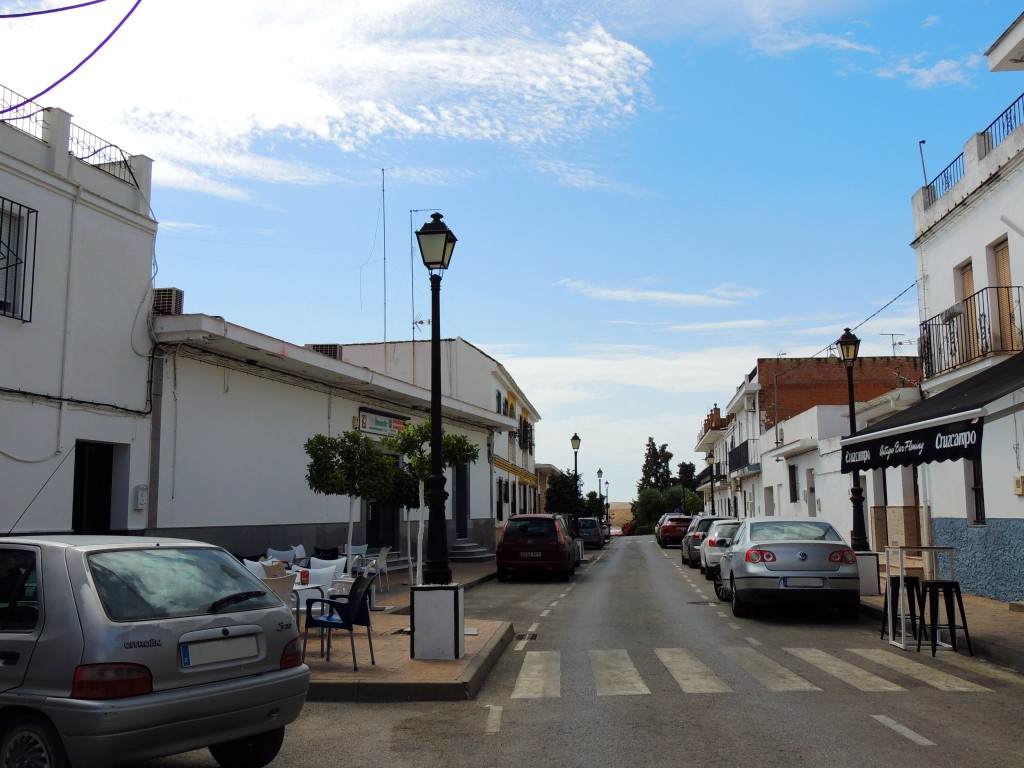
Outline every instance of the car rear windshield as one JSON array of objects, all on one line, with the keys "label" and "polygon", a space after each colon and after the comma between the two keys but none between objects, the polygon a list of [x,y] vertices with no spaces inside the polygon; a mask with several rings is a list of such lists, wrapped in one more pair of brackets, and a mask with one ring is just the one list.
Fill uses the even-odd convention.
[{"label": "car rear windshield", "polygon": [[588,519],[584,518],[579,520],[580,526],[581,528],[590,529],[595,529],[599,527],[597,520],[593,519]]},{"label": "car rear windshield", "polygon": [[688,525],[692,518],[684,517],[670,517],[666,522],[675,524],[680,525]]},{"label": "car rear windshield", "polygon": [[525,538],[535,539],[540,538],[556,538],[555,521],[550,519],[532,519],[534,520],[510,521],[507,525],[504,536],[506,540]]},{"label": "car rear windshield", "polygon": [[88,558],[89,568],[104,610],[112,621],[132,621],[211,614],[271,607],[278,603],[277,597],[253,581],[252,575],[234,558],[222,550],[198,548],[161,547],[156,548],[109,551],[91,554]]},{"label": "car rear windshield", "polygon": [[778,541],[799,541],[816,540],[837,542],[843,540],[839,533],[827,522],[801,521],[797,522],[774,522],[752,523],[750,527],[750,539],[755,542]]}]

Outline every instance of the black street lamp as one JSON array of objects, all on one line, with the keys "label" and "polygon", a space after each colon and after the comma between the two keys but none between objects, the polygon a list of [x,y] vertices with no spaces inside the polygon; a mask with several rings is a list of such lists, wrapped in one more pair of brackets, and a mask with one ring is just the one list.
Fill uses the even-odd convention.
[{"label": "black street lamp", "polygon": [[608,481],[604,481],[605,489],[604,499],[605,497],[604,508],[606,521],[610,524],[610,497],[608,489],[609,483]]},{"label": "black street lamp", "polygon": [[603,476],[603,471],[599,468],[597,471],[598,483],[599,509],[599,519],[603,512],[604,507],[604,503],[602,493],[602,485],[601,480]]},{"label": "black street lamp", "polygon": [[[850,328],[846,328],[837,343],[847,372],[849,417],[850,437],[856,435],[856,423],[853,368],[859,352],[860,340],[851,332]],[[855,469],[852,473],[852,486],[850,492],[853,517],[851,535],[851,546],[857,552],[869,551],[864,514],[864,501],[859,472]]]},{"label": "black street lamp", "polygon": [[714,515],[716,513],[715,508],[715,457],[713,451],[709,450],[705,458],[706,462],[710,468],[711,498],[711,514]]},{"label": "black street lamp", "polygon": [[448,555],[445,503],[449,495],[445,490],[446,481],[443,472],[442,441],[440,315],[440,285],[443,271],[448,268],[457,238],[442,221],[441,213],[433,213],[430,220],[415,232],[423,262],[430,274],[432,300],[431,341],[431,474],[425,484],[425,493],[429,506],[427,552],[423,572],[424,584],[451,584],[452,578]]},{"label": "black street lamp", "polygon": [[574,517],[578,522],[579,514],[579,488],[578,465],[578,451],[581,443],[581,439],[575,431],[570,441],[574,454],[574,485],[575,489],[574,510]]}]

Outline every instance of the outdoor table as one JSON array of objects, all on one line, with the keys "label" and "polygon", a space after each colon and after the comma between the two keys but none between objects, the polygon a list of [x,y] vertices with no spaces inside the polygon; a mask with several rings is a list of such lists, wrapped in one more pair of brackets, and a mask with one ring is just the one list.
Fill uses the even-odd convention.
[{"label": "outdoor table", "polygon": [[[953,546],[885,546],[885,553],[887,601],[898,600],[895,614],[899,623],[899,637],[894,630],[893,619],[894,613],[890,608],[887,613],[889,644],[896,646],[903,650],[907,650],[906,635],[907,606],[905,604],[905,558],[908,553],[921,553],[923,561],[925,555],[932,555],[932,571],[937,574],[939,555],[945,554],[949,581],[954,579]],[[892,594],[890,577],[892,573],[892,564],[891,557],[897,557],[899,585],[895,595]],[[943,647],[948,647],[944,642]],[[923,631],[922,627],[917,631]]]}]

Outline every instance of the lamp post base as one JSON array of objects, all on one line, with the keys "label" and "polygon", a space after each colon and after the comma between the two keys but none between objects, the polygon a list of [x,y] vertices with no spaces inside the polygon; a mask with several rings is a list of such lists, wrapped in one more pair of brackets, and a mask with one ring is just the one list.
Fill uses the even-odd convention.
[{"label": "lamp post base", "polygon": [[464,654],[465,621],[464,616],[464,587],[460,584],[425,584],[411,587],[411,645],[410,652],[411,658],[434,660],[460,660]]}]

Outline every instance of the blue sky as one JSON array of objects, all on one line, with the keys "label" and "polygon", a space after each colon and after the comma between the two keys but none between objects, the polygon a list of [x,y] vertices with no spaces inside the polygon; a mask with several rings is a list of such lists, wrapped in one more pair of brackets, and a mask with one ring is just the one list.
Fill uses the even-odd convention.
[{"label": "blue sky", "polygon": [[[1013,3],[981,0],[675,0],[398,1],[142,0],[117,33],[79,70],[37,100],[72,112],[76,124],[155,162],[152,207],[159,224],[156,286],[184,289],[186,311],[213,314],[293,343],[362,342],[430,337],[414,320],[429,316],[429,282],[409,235],[438,209],[460,240],[442,287],[442,336],[462,336],[503,362],[540,412],[536,459],[571,469],[570,435],[578,431],[584,492],[595,490],[601,466],[614,502],[633,499],[648,436],[674,453],[674,461],[702,462],[693,450],[703,418],[714,403],[725,405],[758,357],[817,355],[851,325],[864,341],[861,354],[891,354],[893,333],[912,354],[917,326],[915,280],[911,196],[923,184],[919,139],[930,180],[1024,90],[1024,80],[1011,73],[988,73],[984,52],[1021,12]],[[111,0],[77,11],[2,21],[1,84],[27,98],[42,92],[83,60],[130,11],[136,0]],[[68,2],[0,2],[2,14],[58,7]]]}]

